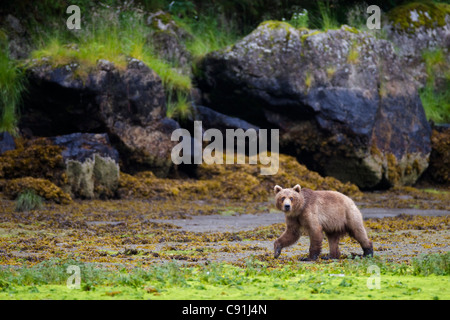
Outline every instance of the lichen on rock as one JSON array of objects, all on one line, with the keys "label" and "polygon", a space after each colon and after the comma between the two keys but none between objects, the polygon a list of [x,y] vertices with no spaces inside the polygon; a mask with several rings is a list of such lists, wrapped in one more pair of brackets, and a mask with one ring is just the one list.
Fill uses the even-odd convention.
[{"label": "lichen on rock", "polygon": [[[280,151],[295,156],[310,169],[324,175],[355,183],[362,188],[377,188],[413,183],[426,168],[430,149],[430,130],[418,92],[418,84],[411,75],[404,71],[405,63],[397,54],[391,42],[379,39],[367,32],[357,32],[344,24],[340,29],[327,31],[299,30],[286,23],[269,21],[261,24],[255,30],[232,46],[209,54],[202,61],[199,83],[205,98],[205,105],[225,114],[239,117],[263,128],[269,126],[280,129]],[[388,164],[388,154],[393,154],[396,159]],[[380,151],[375,157],[371,151],[375,148]],[[415,170],[410,170],[416,162]]]},{"label": "lichen on rock", "polygon": [[105,158],[95,153],[93,157],[82,162],[75,160],[66,160],[66,172],[69,188],[71,192],[78,197],[91,199],[94,198],[110,198],[115,196],[115,191],[117,190],[119,181],[119,166],[112,158]]},{"label": "lichen on rock", "polygon": [[446,23],[447,16],[450,16],[450,5],[443,3],[435,3],[431,2],[415,2],[396,7],[388,13],[388,17],[394,28],[399,31],[410,33],[414,33],[419,27],[425,27],[428,29],[434,29],[438,27],[443,27]]}]

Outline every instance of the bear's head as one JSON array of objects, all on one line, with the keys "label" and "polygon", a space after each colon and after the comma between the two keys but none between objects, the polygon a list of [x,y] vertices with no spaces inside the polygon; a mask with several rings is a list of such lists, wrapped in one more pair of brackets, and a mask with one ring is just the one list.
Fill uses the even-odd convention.
[{"label": "bear's head", "polygon": [[277,208],[283,211],[287,214],[294,212],[298,212],[303,205],[304,201],[304,197],[301,193],[301,188],[299,184],[298,184],[292,188],[283,188],[277,185],[274,187],[275,195],[276,193],[275,199]]}]

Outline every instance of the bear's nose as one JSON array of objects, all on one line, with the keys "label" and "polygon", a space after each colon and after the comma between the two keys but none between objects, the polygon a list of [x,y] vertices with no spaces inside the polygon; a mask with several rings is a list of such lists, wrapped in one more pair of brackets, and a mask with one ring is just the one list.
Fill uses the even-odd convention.
[{"label": "bear's nose", "polygon": [[290,210],[291,206],[290,204],[285,204],[284,207],[286,211]]}]

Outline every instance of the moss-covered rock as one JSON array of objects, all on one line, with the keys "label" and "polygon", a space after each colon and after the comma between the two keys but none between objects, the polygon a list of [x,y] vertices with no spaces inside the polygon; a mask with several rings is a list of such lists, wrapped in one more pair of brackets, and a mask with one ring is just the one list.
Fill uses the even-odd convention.
[{"label": "moss-covered rock", "polygon": [[47,200],[50,200],[62,204],[68,204],[72,202],[70,195],[66,193],[60,188],[48,180],[40,178],[26,177],[9,180],[2,180],[3,188],[3,193],[12,199],[14,199],[20,194],[27,190],[32,190],[38,195]]},{"label": "moss-covered rock", "polygon": [[66,173],[68,181],[69,188],[72,193],[77,196],[83,198],[94,198],[94,185],[93,172],[94,162],[90,159],[88,159],[82,163],[78,161],[72,160],[67,161]]},{"label": "moss-covered rock", "polygon": [[25,100],[19,127],[30,129],[35,135],[46,136],[55,136],[75,132],[107,132],[122,157],[123,169],[133,170],[157,170],[163,175],[167,173],[172,165],[170,161],[170,152],[175,143],[170,140],[170,133],[179,126],[176,121],[166,118],[166,97],[162,81],[158,74],[138,59],[129,59],[125,69],[119,68],[109,61],[99,59],[93,69],[89,69],[85,79],[81,79],[76,76],[76,69],[65,66],[55,66],[48,62],[32,64],[25,70],[29,81],[29,93]]},{"label": "moss-covered rock", "polygon": [[94,158],[87,159],[83,162],[72,160],[67,160],[66,165],[66,173],[69,187],[71,192],[78,197],[91,199],[92,198],[111,198],[115,196],[115,192],[118,188],[119,176],[119,165],[112,159],[107,157],[105,158],[97,154],[92,157]]},{"label": "moss-covered rock", "polygon": [[101,198],[110,198],[114,196],[116,191],[118,187],[119,176],[120,172],[119,166],[113,159],[109,158],[105,158],[97,154],[94,157],[94,166],[93,170],[94,184],[94,190],[95,194]]},{"label": "moss-covered rock", "polygon": [[[404,57],[405,66],[404,71],[412,74],[417,82],[418,81],[423,85],[431,79],[438,78],[446,79],[444,74],[450,63],[449,57],[450,39],[448,31],[450,27],[450,4],[440,3],[435,3],[431,1],[424,2],[414,2],[399,6],[388,12],[384,29],[389,40],[394,43],[397,52],[399,56]],[[429,73],[429,64],[423,55],[431,51],[441,51],[446,58],[440,61],[445,64],[432,74]]]},{"label": "moss-covered rock", "polygon": [[424,27],[428,29],[433,29],[445,26],[446,22],[446,17],[450,15],[450,5],[443,3],[434,3],[430,1],[428,2],[414,2],[399,6],[391,10],[387,15],[394,28],[402,32],[413,33],[420,27]]},{"label": "moss-covered rock", "polygon": [[[282,22],[268,21],[259,25],[254,31],[230,47],[210,53],[202,61],[199,83],[205,98],[206,105],[220,112],[241,118],[263,128],[272,127],[280,129],[280,152],[293,155],[312,170],[321,174],[357,184],[360,188],[380,188],[413,183],[427,167],[430,150],[430,130],[418,91],[418,84],[412,76],[404,70],[405,64],[399,57],[389,41],[379,39],[368,32],[359,32],[345,25],[339,29],[326,31],[300,30]],[[371,154],[373,149],[379,149],[378,155]]]}]

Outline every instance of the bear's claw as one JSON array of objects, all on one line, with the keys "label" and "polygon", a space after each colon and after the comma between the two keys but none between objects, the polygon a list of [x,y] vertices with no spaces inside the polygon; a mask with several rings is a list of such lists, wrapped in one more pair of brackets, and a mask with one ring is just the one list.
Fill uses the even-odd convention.
[{"label": "bear's claw", "polygon": [[282,248],[280,247],[275,247],[274,252],[274,257],[275,259],[278,258],[281,253]]}]

